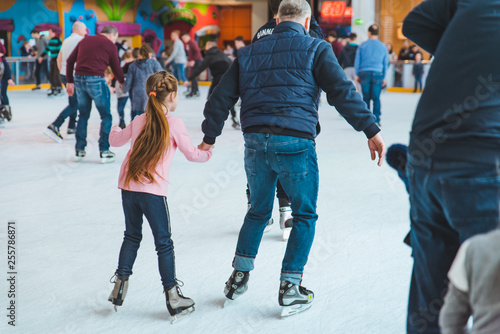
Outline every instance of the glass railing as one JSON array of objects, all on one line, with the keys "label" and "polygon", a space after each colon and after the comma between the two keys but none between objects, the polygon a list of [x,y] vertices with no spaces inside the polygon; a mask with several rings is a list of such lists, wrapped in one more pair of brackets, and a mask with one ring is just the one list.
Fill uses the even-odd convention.
[{"label": "glass railing", "polygon": [[[37,57],[7,57],[6,59],[10,66],[12,71],[12,78],[17,85],[31,84],[35,84],[35,62],[37,62]],[[41,83],[48,83],[48,73],[41,72]],[[47,61],[47,69],[49,68],[48,59]]]},{"label": "glass railing", "polygon": [[[388,69],[386,75],[386,81],[387,87],[414,88],[415,80],[413,74],[413,67],[414,61],[391,61]],[[424,66],[424,70],[423,83],[425,83],[427,76],[431,63],[430,61],[422,61]]]}]

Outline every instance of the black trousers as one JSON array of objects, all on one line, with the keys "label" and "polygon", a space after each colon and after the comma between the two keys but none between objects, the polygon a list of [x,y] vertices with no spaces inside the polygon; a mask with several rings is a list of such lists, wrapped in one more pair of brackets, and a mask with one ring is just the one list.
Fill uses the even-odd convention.
[{"label": "black trousers", "polygon": [[57,58],[52,58],[50,62],[50,73],[49,78],[51,85],[51,89],[54,90],[59,89],[59,91],[62,87],[62,83],[60,77],[60,73],[59,69],[57,65]]}]

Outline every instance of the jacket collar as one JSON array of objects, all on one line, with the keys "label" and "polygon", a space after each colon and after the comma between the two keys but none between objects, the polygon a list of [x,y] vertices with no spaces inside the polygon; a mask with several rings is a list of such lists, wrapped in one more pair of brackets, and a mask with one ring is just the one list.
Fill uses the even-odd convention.
[{"label": "jacket collar", "polygon": [[287,32],[294,32],[298,34],[307,35],[309,35],[308,31],[306,30],[304,26],[298,23],[291,21],[284,21],[277,25],[273,32],[273,34],[277,34]]}]

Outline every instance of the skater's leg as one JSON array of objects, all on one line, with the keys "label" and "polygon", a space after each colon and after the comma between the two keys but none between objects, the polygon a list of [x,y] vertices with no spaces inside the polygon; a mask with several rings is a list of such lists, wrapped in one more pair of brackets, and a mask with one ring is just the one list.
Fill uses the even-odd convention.
[{"label": "skater's leg", "polygon": [[273,136],[275,143],[270,148],[274,158],[270,160],[272,168],[279,174],[279,179],[291,202],[293,224],[282,265],[281,281],[288,281],[294,284],[300,285],[304,268],[313,242],[315,231],[315,225],[318,217],[316,211],[319,181],[319,176],[315,144],[312,140],[282,136]]},{"label": "skater's leg", "polygon": [[366,103],[368,109],[370,109],[371,93],[371,72],[360,72],[359,75],[361,88],[364,102]]},{"label": "skater's leg", "polygon": [[128,96],[124,96],[126,97],[122,97],[118,98],[117,109],[119,115],[120,123],[124,123],[125,122],[124,117],[124,111],[126,104],[128,100]]},{"label": "skater's leg", "polygon": [[110,91],[108,86],[103,78],[97,80],[93,80],[91,84],[90,93],[93,99],[97,109],[100,115],[101,121],[100,131],[99,146],[99,151],[108,151],[110,146],[109,141],[109,135],[112,125],[112,117],[110,109]]},{"label": "skater's leg", "polygon": [[257,254],[264,230],[271,216],[273,204],[273,194],[276,183],[277,175],[274,171],[269,168],[267,154],[267,146],[270,135],[250,133],[244,135],[245,141],[245,167],[250,193],[250,199],[251,207],[245,217],[244,223],[240,231],[238,241],[235,258],[233,262],[233,266],[236,270],[245,271],[253,270],[254,266],[254,261]]},{"label": "skater's leg", "polygon": [[36,86],[39,86],[41,82],[41,74],[42,64],[37,61],[35,61],[35,82]]},{"label": "skater's leg", "polygon": [[8,80],[4,77],[6,76],[4,75],[1,80],[1,88],[0,86],[1,94],[1,104],[4,105],[10,105],[10,102],[7,93],[8,84]]},{"label": "skater's leg", "polygon": [[87,143],[86,136],[87,138],[87,126],[90,113],[92,105],[92,101],[91,97],[88,92],[89,86],[87,85],[87,81],[84,76],[75,76],[75,92],[77,95],[79,115],[78,120],[75,137],[76,137],[76,150],[81,151],[85,150]]},{"label": "skater's leg", "polygon": [[289,206],[289,203],[290,201],[286,193],[281,184],[280,180],[278,178],[276,190],[276,195],[280,202],[280,207],[286,205],[281,205],[282,204],[288,203],[287,206]]},{"label": "skater's leg", "polygon": [[174,246],[171,238],[170,217],[166,197],[165,197],[145,193],[140,196],[144,198],[141,203],[144,213],[151,227],[155,242],[158,259],[159,270],[163,286],[164,286],[166,291],[170,290],[176,283]]},{"label": "skater's leg", "polygon": [[371,81],[371,98],[373,102],[373,114],[375,115],[377,124],[378,123],[380,123],[381,111],[381,106],[380,97],[382,89],[383,80],[384,80],[382,73],[373,73]]},{"label": "skater's leg", "polygon": [[[197,94],[199,91],[198,79],[196,76],[191,82],[191,93],[193,94]],[[196,61],[194,66],[191,69],[191,71],[198,66],[202,62],[199,60],[197,61]]]},{"label": "skater's leg", "polygon": [[134,192],[122,190],[122,202],[125,218],[125,225],[126,229],[124,235],[124,239],[121,248],[119,256],[118,268],[116,272],[117,276],[127,277],[132,275],[132,270],[142,238],[142,232],[143,212],[141,208],[144,193]]},{"label": "skater's leg", "polygon": [[[68,97],[68,104],[62,111],[53,123],[53,125],[57,127],[61,127],[64,122],[66,118],[70,117],[70,120],[68,128],[75,128],[77,111],[78,109],[78,103],[77,94],[75,91],[74,94]],[[61,80],[66,86],[67,82],[66,76],[61,75]]]}]

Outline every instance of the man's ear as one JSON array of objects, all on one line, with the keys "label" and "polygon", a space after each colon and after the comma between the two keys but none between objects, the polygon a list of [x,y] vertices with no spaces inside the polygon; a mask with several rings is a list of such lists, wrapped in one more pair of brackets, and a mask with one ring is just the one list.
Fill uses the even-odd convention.
[{"label": "man's ear", "polygon": [[311,17],[309,17],[311,16],[307,17],[304,25],[307,31],[309,31],[310,27],[310,25]]},{"label": "man's ear", "polygon": [[276,24],[278,25],[280,22],[279,18],[277,16],[276,18]]}]

